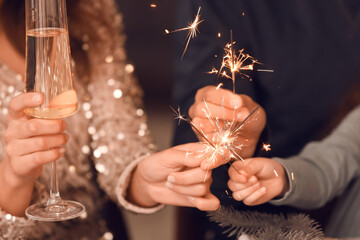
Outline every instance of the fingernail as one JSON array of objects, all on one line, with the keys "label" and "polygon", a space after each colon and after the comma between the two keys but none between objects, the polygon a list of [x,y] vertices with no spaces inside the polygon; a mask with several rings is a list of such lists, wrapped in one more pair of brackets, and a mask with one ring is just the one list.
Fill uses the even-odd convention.
[{"label": "fingernail", "polygon": [[59,148],[58,152],[61,154],[65,153],[65,149],[63,148]]},{"label": "fingernail", "polygon": [[170,189],[174,188],[173,187],[172,183],[168,182],[166,182],[165,186]]},{"label": "fingernail", "polygon": [[42,102],[41,101],[41,95],[37,94],[32,97],[33,102],[38,103]]},{"label": "fingernail", "polygon": [[190,196],[187,197],[190,202],[194,202],[195,200],[195,198]]},{"label": "fingernail", "polygon": [[175,177],[173,176],[168,176],[167,179],[167,181],[171,183],[175,183]]}]

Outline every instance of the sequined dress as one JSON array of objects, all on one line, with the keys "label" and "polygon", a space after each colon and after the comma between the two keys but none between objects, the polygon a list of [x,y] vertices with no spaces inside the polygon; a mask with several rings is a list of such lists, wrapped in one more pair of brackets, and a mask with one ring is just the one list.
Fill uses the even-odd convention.
[{"label": "sequined dress", "polygon": [[[34,222],[24,218],[15,217],[0,210],[0,239],[107,239],[112,239],[111,233],[107,231],[105,220],[100,217],[100,210],[108,197],[120,206],[138,213],[153,213],[162,207],[141,208],[126,201],[125,196],[129,178],[133,169],[141,158],[152,152],[154,147],[149,136],[146,121],[146,117],[142,108],[142,93],[132,73],[133,69],[132,65],[126,63],[126,58],[124,47],[125,36],[121,34],[122,26],[122,16],[117,12],[114,0],[81,0],[80,6],[88,17],[88,28],[97,29],[98,38],[96,42],[92,40],[93,36],[87,34],[83,27],[69,25],[82,40],[82,47],[87,53],[90,59],[89,64],[91,71],[85,82],[75,77],[76,86],[79,100],[79,109],[76,114],[65,119],[68,125],[69,142],[65,145],[66,150],[65,154],[57,163],[57,170],[60,192],[63,199],[75,200],[85,205],[87,211],[80,218],[69,221],[51,223],[41,222]],[[7,126],[6,118],[11,97],[23,92],[24,82],[20,75],[14,72],[4,64],[0,62],[0,150],[5,148],[4,136]],[[33,196],[32,203],[43,201],[48,198],[50,178],[49,171],[45,166],[42,176],[37,181]],[[4,160],[4,151],[0,151],[0,161]],[[99,17],[103,21],[94,21]],[[102,197],[105,191],[106,197]]]}]

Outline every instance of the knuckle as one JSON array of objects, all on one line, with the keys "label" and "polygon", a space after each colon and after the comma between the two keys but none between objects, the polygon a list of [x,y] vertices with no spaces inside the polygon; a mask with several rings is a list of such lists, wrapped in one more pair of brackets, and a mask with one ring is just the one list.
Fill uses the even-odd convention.
[{"label": "knuckle", "polygon": [[195,103],[192,105],[191,106],[189,109],[188,113],[191,118],[194,118],[195,112]]},{"label": "knuckle", "polygon": [[202,98],[203,92],[204,92],[206,87],[204,87],[199,89],[198,88],[196,95],[196,99],[198,99]]},{"label": "knuckle", "polygon": [[52,150],[51,152],[50,150],[49,156],[49,160],[55,160],[59,158],[60,158],[60,152],[57,150]]},{"label": "knuckle", "polygon": [[243,202],[244,204],[250,206],[254,205],[254,201],[251,199],[244,199]]},{"label": "knuckle", "polygon": [[63,133],[65,134],[62,134],[62,144],[60,145],[62,145],[66,144],[69,138],[67,134]]},{"label": "knuckle", "polygon": [[37,146],[42,149],[46,148],[47,144],[46,140],[42,137],[40,138],[38,138],[35,143],[36,145]]},{"label": "knuckle", "polygon": [[201,196],[203,196],[207,194],[208,192],[208,187],[206,185],[202,184],[202,186],[201,184],[198,190],[198,194]]},{"label": "knuckle", "polygon": [[14,111],[15,110],[17,109],[17,100],[16,102],[15,98],[12,98],[10,101],[9,105],[9,109]]},{"label": "knuckle", "polygon": [[5,149],[6,155],[11,158],[15,157],[14,156],[14,152],[15,148],[14,148],[13,144],[8,144]]},{"label": "knuckle", "polygon": [[35,152],[37,153],[32,154],[32,155],[31,159],[33,163],[37,168],[37,166],[41,166],[43,161],[43,154],[39,152]]},{"label": "knuckle", "polygon": [[227,184],[227,185],[231,191],[232,191],[236,190],[234,188],[233,181],[231,180],[229,180]]},{"label": "knuckle", "polygon": [[202,200],[198,200],[196,203],[196,207],[200,210],[205,211],[207,210],[206,206],[207,208],[207,205],[203,199],[200,199]]},{"label": "knuckle", "polygon": [[7,130],[4,136],[4,138],[5,142],[9,144],[11,142],[12,138],[12,137],[9,131]]},{"label": "knuckle", "polygon": [[27,127],[28,131],[33,134],[37,133],[38,131],[38,126],[36,122],[37,121],[31,120],[29,122],[28,120]]},{"label": "knuckle", "polygon": [[57,120],[55,121],[56,131],[57,132],[59,133],[63,131],[64,127],[64,123],[63,123],[64,121],[60,119],[61,120]]}]

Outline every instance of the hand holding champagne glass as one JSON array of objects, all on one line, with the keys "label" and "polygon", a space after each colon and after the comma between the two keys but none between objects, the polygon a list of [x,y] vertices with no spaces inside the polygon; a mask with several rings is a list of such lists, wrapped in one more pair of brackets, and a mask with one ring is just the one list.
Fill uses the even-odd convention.
[{"label": "hand holding champagne glass", "polygon": [[[35,92],[43,94],[44,101],[40,107],[28,108],[24,111],[28,115],[36,118],[53,119],[57,119],[69,116],[76,112],[77,108],[77,96],[75,91],[72,72],[66,9],[65,0],[26,0],[26,87],[25,92]],[[56,173],[56,164],[55,161],[52,166],[50,197],[46,203],[38,203],[31,206],[26,210],[26,215],[31,219],[42,221],[59,221],[71,219],[80,216],[85,209],[82,204],[72,201],[68,201],[61,199],[58,188]]]}]

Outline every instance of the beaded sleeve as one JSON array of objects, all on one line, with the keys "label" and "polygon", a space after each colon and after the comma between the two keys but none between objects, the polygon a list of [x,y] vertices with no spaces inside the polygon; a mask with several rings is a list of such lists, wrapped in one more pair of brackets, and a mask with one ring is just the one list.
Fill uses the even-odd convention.
[{"label": "beaded sleeve", "polygon": [[[146,116],[142,107],[142,98],[143,94],[133,74],[134,69],[133,65],[127,63],[124,47],[125,38],[122,32],[122,17],[117,11],[113,1],[103,1],[102,5],[94,4],[87,15],[94,19],[101,16],[106,23],[100,23],[96,21],[89,21],[89,27],[97,30],[97,41],[93,43],[91,35],[86,37],[84,45],[88,52],[91,71],[90,83],[87,88],[91,97],[87,113],[91,119],[89,130],[92,139],[90,146],[95,166],[98,173],[98,182],[102,188],[112,200],[116,200],[122,206],[130,210],[141,213],[151,213],[158,210],[161,206],[153,208],[141,208],[133,205],[125,200],[127,186],[132,172],[140,159],[154,151],[154,146],[150,137],[146,120]],[[85,11],[87,6],[83,6]]]}]

